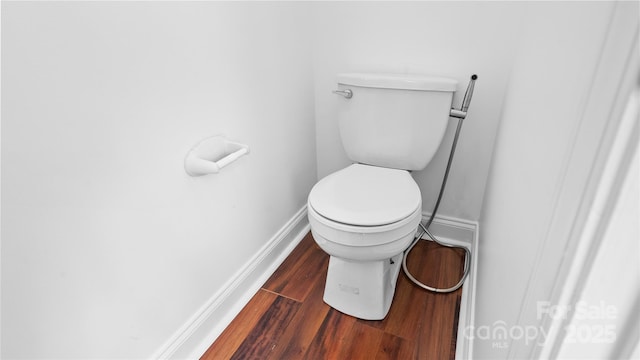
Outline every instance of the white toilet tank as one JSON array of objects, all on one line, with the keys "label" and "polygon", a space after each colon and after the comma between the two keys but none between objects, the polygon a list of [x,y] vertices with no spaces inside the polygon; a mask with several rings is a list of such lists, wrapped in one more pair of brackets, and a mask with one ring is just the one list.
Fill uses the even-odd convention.
[{"label": "white toilet tank", "polygon": [[339,74],[337,78],[339,90],[352,90],[352,98],[343,98],[339,101],[338,110],[340,133],[344,147],[349,158],[357,162],[376,166],[408,170],[423,170],[431,160],[441,142],[447,126],[452,102],[453,94],[456,89],[457,81],[447,78],[412,75],[360,73]]}]

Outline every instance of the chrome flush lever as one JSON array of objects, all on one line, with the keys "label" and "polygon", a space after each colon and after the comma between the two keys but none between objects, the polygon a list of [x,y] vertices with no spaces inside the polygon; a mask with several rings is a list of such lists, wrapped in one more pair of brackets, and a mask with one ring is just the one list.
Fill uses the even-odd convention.
[{"label": "chrome flush lever", "polygon": [[347,99],[349,99],[353,97],[353,93],[352,90],[348,89],[344,90],[336,90],[332,91],[332,93],[340,95],[346,98]]},{"label": "chrome flush lever", "polygon": [[475,82],[477,79],[477,74],[472,74],[471,78],[465,93],[462,103],[461,109],[456,109],[452,108],[450,111],[450,116],[455,117],[460,119],[464,119],[466,117],[468,108],[470,104],[474,89]]}]

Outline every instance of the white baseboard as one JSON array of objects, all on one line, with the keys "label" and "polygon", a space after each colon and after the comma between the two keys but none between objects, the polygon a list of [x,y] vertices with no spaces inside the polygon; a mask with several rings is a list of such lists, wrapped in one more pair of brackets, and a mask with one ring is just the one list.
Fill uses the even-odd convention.
[{"label": "white baseboard", "polygon": [[[432,234],[438,238],[438,240],[447,244],[462,246],[467,247],[471,252],[471,266],[469,274],[464,284],[461,299],[457,335],[455,360],[471,359],[473,352],[473,340],[469,335],[468,329],[473,329],[475,314],[475,302],[477,270],[477,256],[479,229],[478,223],[451,217],[437,215],[429,229]],[[423,213],[423,224],[427,221],[431,214]]]},{"label": "white baseboard", "polygon": [[198,359],[230,323],[246,304],[309,231],[306,204],[223,286],[221,290],[215,294],[161,347],[150,357],[153,359]]}]

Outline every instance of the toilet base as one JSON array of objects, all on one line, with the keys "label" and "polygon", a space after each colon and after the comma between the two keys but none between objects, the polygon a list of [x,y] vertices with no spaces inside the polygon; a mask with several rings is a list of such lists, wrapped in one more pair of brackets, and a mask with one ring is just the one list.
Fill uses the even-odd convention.
[{"label": "toilet base", "polygon": [[381,320],[388,314],[395,291],[396,284],[402,261],[403,252],[388,259],[373,261],[357,261],[347,260],[331,256],[329,264],[323,300],[329,305],[339,311],[358,318],[368,320]]}]

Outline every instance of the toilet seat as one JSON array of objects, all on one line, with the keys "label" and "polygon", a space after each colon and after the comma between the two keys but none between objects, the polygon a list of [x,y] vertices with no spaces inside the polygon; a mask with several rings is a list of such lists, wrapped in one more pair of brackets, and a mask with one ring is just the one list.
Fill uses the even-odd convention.
[{"label": "toilet seat", "polygon": [[[412,239],[422,215],[421,196],[418,186],[407,171],[355,164],[324,178],[312,189],[308,199],[308,214],[314,236],[321,247],[331,255],[342,255],[348,258],[377,258],[396,254],[408,246],[407,239]],[[361,252],[356,249],[368,247],[367,252]]]},{"label": "toilet seat", "polygon": [[373,227],[367,227],[348,225],[331,221],[321,216],[312,208],[308,206],[308,216],[314,238],[320,247],[331,255],[347,258],[362,260],[372,258],[382,258],[397,254],[407,248],[415,235],[420,221],[422,217],[421,210],[417,209],[412,215],[401,221],[391,224]]},{"label": "toilet seat", "polygon": [[309,195],[308,202],[315,212],[328,220],[348,225],[368,227],[389,225],[403,220],[412,215],[417,209],[421,208],[421,197],[420,190],[408,171],[360,164],[354,164],[322,179],[314,186]]}]

